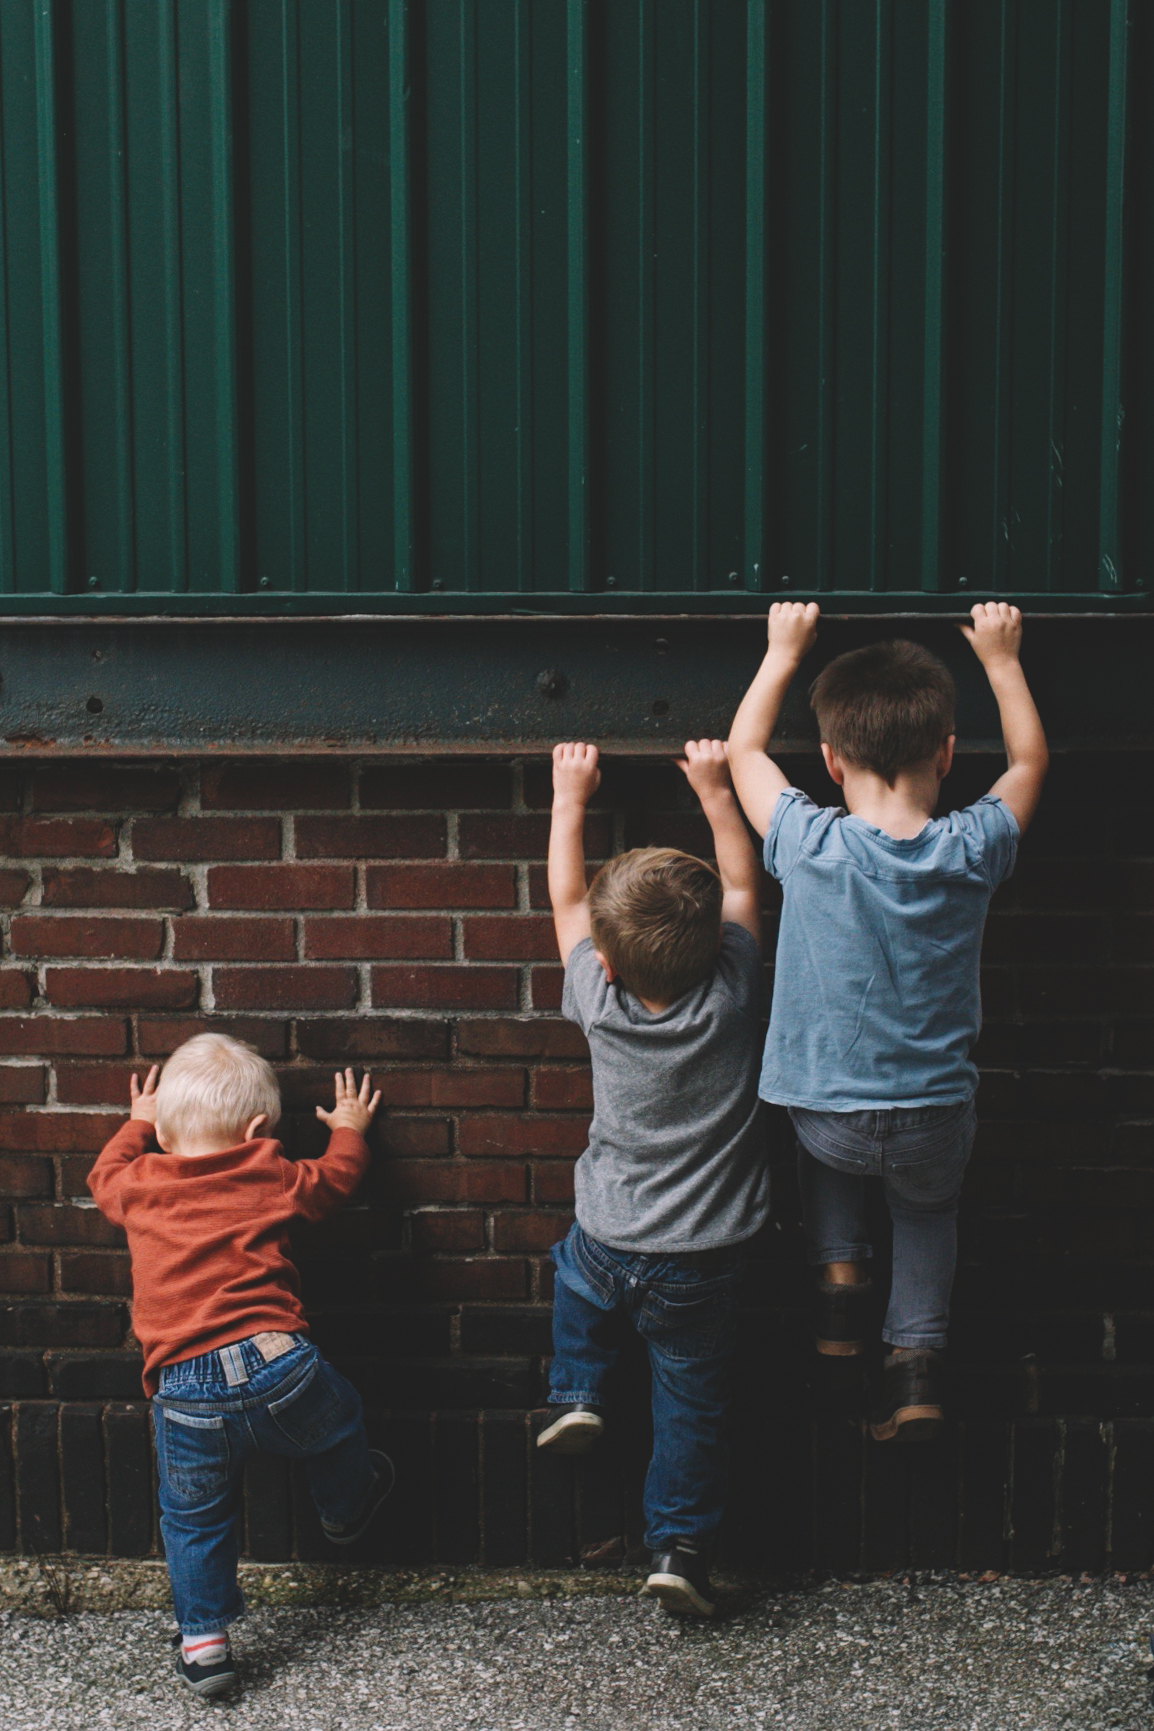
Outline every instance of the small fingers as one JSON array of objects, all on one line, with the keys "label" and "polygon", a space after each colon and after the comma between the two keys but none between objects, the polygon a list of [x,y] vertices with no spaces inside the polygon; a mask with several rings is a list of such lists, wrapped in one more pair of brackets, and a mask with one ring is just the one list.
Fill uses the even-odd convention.
[{"label": "small fingers", "polygon": [[366,1103],[369,1097],[371,1084],[370,1072],[366,1070],[363,1075],[358,1097],[363,1105]]},{"label": "small fingers", "polygon": [[353,1098],[357,1098],[357,1090],[353,1068],[350,1067],[345,1070],[345,1089],[346,1097]]},{"label": "small fingers", "polygon": [[141,1091],[138,1074],[134,1072],[130,1078],[130,1099],[134,1102],[140,1098]]},{"label": "small fingers", "polygon": [[373,1094],[371,1098],[366,1104],[366,1108],[368,1115],[371,1119],[375,1113],[380,1103],[382,1096],[379,1090]]},{"label": "small fingers", "polygon": [[160,1070],[160,1065],[153,1065],[150,1069],[147,1075],[144,1086],[144,1093],[149,1094],[154,1093],[157,1087]]}]

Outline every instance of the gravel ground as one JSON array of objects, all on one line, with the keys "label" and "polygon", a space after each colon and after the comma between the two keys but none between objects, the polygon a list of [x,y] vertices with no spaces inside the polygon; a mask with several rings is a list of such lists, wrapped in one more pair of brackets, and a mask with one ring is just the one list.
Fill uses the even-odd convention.
[{"label": "gravel ground", "polygon": [[638,1596],[384,1606],[368,1610],[257,1608],[234,1631],[245,1687],[231,1703],[201,1703],[181,1693],[168,1668],[169,1619],[161,1612],[82,1613],[51,1621],[8,1612],[0,1615],[0,1694],[4,1731],[129,1731],[212,1725],[236,1731],[626,1731],[797,1726],[811,1731],[1152,1731],[1147,1641],[1154,1610],[1154,1583],[993,1580],[838,1584],[774,1595],[731,1595],[716,1624],[680,1623]]}]

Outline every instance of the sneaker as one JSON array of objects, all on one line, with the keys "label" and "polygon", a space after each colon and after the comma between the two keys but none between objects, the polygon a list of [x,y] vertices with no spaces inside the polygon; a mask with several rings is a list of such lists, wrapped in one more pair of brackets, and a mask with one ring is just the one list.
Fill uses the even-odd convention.
[{"label": "sneaker", "polygon": [[896,1440],[904,1442],[928,1441],[941,1431],[944,1421],[940,1390],[941,1357],[936,1351],[926,1350],[887,1356],[884,1361],[878,1395],[870,1428],[875,1441]]},{"label": "sneaker", "polygon": [[653,1554],[644,1593],[658,1598],[666,1611],[681,1615],[714,1616],[715,1604],[706,1561],[700,1554],[676,1546]]},{"label": "sneaker", "polygon": [[873,1293],[872,1279],[850,1285],[819,1280],[815,1294],[815,1343],[817,1351],[824,1356],[839,1357],[861,1356],[865,1351]]},{"label": "sneaker", "polygon": [[230,1647],[222,1659],[210,1664],[202,1664],[185,1660],[182,1649],[182,1637],[179,1631],[172,1638],[176,1673],[185,1686],[199,1697],[206,1698],[223,1694],[231,1690],[236,1682],[235,1667]]},{"label": "sneaker", "polygon": [[338,1545],[348,1545],[353,1543],[365,1533],[394,1487],[395,1475],[393,1464],[389,1457],[379,1450],[369,1450],[376,1472],[375,1479],[360,1512],[349,1522],[339,1526],[330,1525],[322,1519],[321,1524],[325,1537],[332,1543]]},{"label": "sneaker", "polygon": [[583,1402],[549,1407],[548,1412],[557,1415],[552,1423],[538,1435],[536,1447],[559,1454],[576,1455],[587,1453],[602,1436],[605,1427],[603,1416],[597,1407]]}]

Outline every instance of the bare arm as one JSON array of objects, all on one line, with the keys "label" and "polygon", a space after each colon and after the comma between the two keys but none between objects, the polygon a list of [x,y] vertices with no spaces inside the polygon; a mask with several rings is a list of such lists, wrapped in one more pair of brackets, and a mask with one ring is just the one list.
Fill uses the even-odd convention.
[{"label": "bare arm", "polygon": [[686,742],[685,758],[677,761],[697,795],[713,835],[718,872],[722,883],[722,920],[743,926],[761,944],[760,892],[760,870],[758,860],[732,789],[725,742],[706,740]]},{"label": "bare arm", "polygon": [[1044,730],[1020,664],[1022,621],[1019,609],[1001,601],[975,605],[972,610],[973,625],[960,627],[984,667],[997,702],[1009,766],[990,791],[1009,807],[1021,832],[1025,831],[1036,811],[1050,760]]},{"label": "bare arm", "polygon": [[765,836],[779,794],[790,785],[785,775],[766,753],[788,687],[800,663],[815,640],[819,610],[816,603],[773,603],[768,618],[768,650],[758,673],[737,711],[728,740],[728,762],[739,801],[756,832]]},{"label": "bare arm", "polygon": [[576,945],[591,934],[586,889],[584,838],[585,809],[600,783],[597,747],[582,743],[557,744],[553,753],[553,800],[548,859],[548,884],[561,963],[566,963]]}]

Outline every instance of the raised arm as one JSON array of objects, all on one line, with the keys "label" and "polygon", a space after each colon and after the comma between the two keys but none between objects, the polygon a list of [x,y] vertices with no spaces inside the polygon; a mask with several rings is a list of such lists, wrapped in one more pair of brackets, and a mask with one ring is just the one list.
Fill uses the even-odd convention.
[{"label": "raised arm", "polygon": [[817,603],[784,602],[771,605],[768,621],[768,646],[765,658],[734,719],[728,741],[728,763],[739,801],[755,830],[764,837],[778,796],[790,783],[766,752],[788,687],[800,663],[815,640],[819,610]]},{"label": "raised arm", "polygon": [[713,835],[718,872],[722,883],[722,920],[741,925],[761,944],[760,865],[733,792],[725,744],[722,740],[687,741],[684,758],[676,760],[697,795]]},{"label": "raised arm", "polygon": [[358,1090],[352,1067],[334,1074],[335,1104],[331,1112],[317,1105],[316,1116],[329,1127],[331,1139],[322,1157],[283,1164],[284,1184],[295,1213],[310,1221],[319,1221],[350,1198],[362,1181],[371,1155],[364,1139],[382,1098],[380,1091],[373,1092],[370,1073],[365,1072]]},{"label": "raised arm", "polygon": [[561,743],[553,751],[553,799],[548,859],[548,885],[561,961],[565,964],[576,945],[591,934],[586,892],[584,822],[586,806],[600,784],[597,747],[581,743]]},{"label": "raised arm", "polygon": [[1023,624],[1019,609],[1003,602],[978,603],[971,609],[973,624],[960,627],[983,666],[998,705],[1008,766],[990,791],[1009,807],[1021,832],[1025,831],[1036,810],[1050,761],[1044,730],[1019,660]]}]

